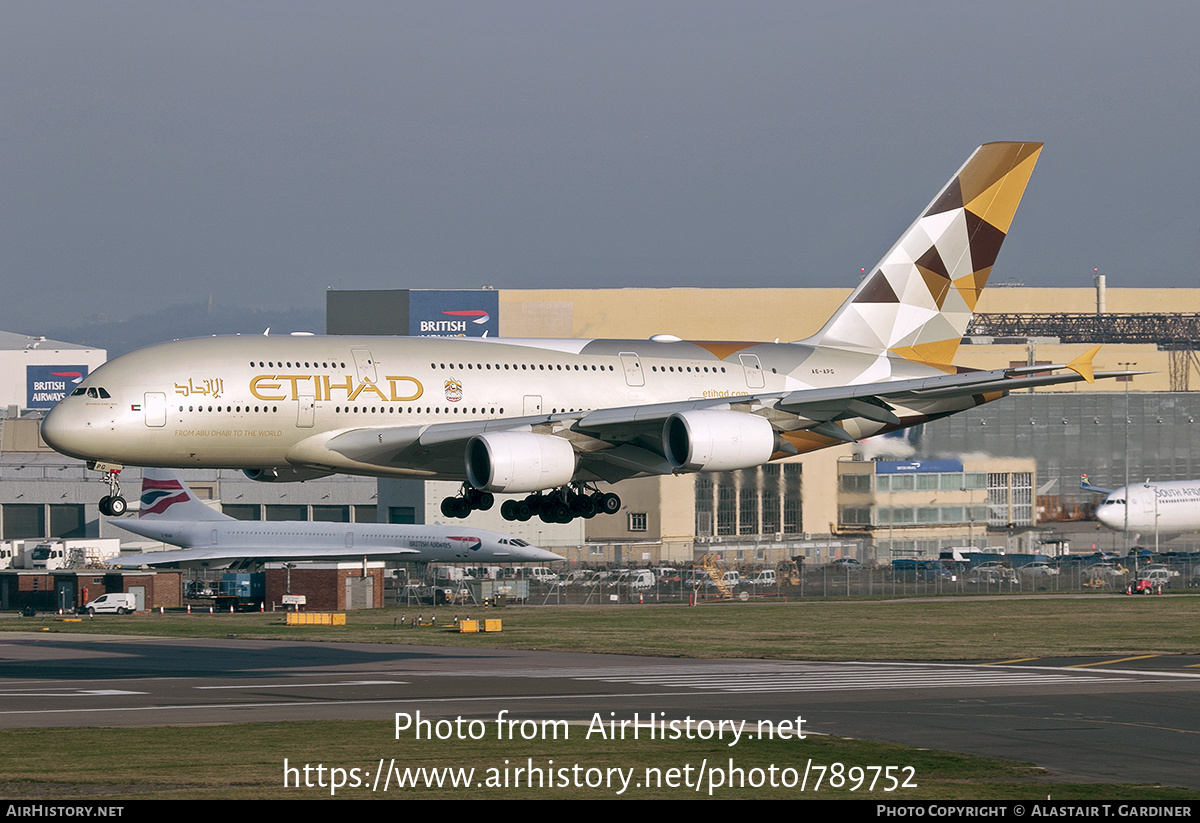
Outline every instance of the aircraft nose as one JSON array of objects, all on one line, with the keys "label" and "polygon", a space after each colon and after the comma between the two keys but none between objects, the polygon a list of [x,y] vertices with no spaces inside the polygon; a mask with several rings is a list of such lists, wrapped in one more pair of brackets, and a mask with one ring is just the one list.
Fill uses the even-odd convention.
[{"label": "aircraft nose", "polygon": [[1098,508],[1096,515],[1097,519],[1104,525],[1110,529],[1119,530],[1124,527],[1124,505],[1105,505]]},{"label": "aircraft nose", "polygon": [[42,439],[54,449],[61,452],[61,447],[65,434],[64,415],[59,412],[59,406],[57,405],[50,409],[43,419],[41,427]]},{"label": "aircraft nose", "polygon": [[55,450],[64,455],[85,459],[89,457],[83,449],[83,443],[81,439],[81,430],[71,409],[66,408],[61,401],[47,413],[42,422],[41,429],[42,439]]},{"label": "aircraft nose", "polygon": [[566,558],[548,550],[539,548],[531,545],[526,547],[524,551],[527,553],[527,560],[530,562],[550,562],[567,560]]}]

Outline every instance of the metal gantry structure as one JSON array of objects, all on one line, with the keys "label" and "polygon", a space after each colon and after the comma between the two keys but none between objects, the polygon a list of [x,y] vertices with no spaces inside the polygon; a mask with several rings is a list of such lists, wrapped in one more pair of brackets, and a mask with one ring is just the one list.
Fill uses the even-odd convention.
[{"label": "metal gantry structure", "polygon": [[1063,343],[1128,343],[1153,344],[1170,353],[1170,391],[1188,391],[1193,366],[1200,372],[1200,361],[1195,353],[1200,346],[1200,314],[1094,313],[982,313],[975,315],[966,332],[967,337],[1017,338],[1024,339],[1034,337],[1056,338]]}]

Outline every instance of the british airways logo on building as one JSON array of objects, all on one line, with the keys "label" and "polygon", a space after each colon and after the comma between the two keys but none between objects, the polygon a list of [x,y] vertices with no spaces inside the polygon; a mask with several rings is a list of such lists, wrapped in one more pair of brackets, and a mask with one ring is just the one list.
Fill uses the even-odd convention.
[{"label": "british airways logo on building", "polygon": [[29,365],[27,369],[27,409],[48,409],[68,395],[88,375],[88,367],[81,365]]},{"label": "british airways logo on building", "polygon": [[471,318],[469,322],[479,325],[487,324],[491,318],[486,311],[442,311],[441,314],[445,316],[465,319],[420,321],[420,331],[424,333],[465,333],[468,329],[466,318]]},{"label": "british airways logo on building", "polygon": [[471,291],[433,290],[414,290],[409,292],[409,318],[410,334],[425,336],[463,336],[476,337],[491,336],[498,333],[497,323],[498,303],[497,292],[491,290]]}]

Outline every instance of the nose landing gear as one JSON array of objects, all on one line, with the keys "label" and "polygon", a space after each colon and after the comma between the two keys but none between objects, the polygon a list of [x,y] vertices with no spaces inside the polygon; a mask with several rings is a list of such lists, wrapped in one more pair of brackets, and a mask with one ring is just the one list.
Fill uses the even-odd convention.
[{"label": "nose landing gear", "polygon": [[128,504],[121,492],[121,486],[119,476],[122,469],[118,466],[94,463],[96,464],[89,464],[89,468],[104,472],[109,488],[109,494],[101,498],[98,504],[99,511],[102,515],[119,517],[125,514],[128,509]]}]

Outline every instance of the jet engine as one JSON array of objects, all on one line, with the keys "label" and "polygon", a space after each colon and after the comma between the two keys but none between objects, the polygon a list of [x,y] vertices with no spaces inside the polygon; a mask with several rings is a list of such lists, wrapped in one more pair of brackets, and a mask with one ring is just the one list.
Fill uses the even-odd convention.
[{"label": "jet engine", "polygon": [[244,469],[243,472],[249,479],[261,482],[275,483],[280,482],[300,482],[330,476],[333,472],[305,469],[299,469],[287,467],[281,468],[277,467],[268,469]]},{"label": "jet engine", "polygon": [[672,466],[689,471],[712,471],[751,468],[767,462],[776,448],[776,436],[770,424],[765,418],[752,414],[720,410],[699,410],[675,413],[666,420],[663,430],[663,452]]},{"label": "jet engine", "polygon": [[571,482],[576,468],[576,460],[574,450],[570,442],[559,437],[523,432],[489,432],[472,437],[466,448],[466,469],[468,482],[473,488],[496,493],[531,492],[557,487]]}]

